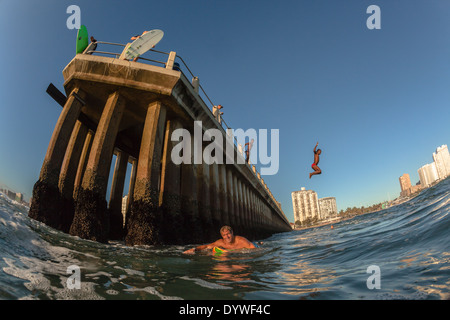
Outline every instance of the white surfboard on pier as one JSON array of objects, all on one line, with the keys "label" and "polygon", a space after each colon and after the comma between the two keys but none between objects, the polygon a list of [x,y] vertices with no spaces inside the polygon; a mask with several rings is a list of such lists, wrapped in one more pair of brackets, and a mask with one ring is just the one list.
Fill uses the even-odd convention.
[{"label": "white surfboard on pier", "polygon": [[149,50],[154,46],[163,38],[164,34],[163,30],[154,29],[144,34],[137,39],[133,41],[126,51],[125,58],[127,60],[131,60],[136,58],[143,54]]}]

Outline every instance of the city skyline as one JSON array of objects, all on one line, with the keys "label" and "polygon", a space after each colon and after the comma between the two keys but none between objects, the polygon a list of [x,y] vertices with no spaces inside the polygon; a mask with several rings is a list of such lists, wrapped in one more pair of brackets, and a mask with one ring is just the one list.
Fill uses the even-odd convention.
[{"label": "city skyline", "polygon": [[[22,192],[28,200],[39,173],[53,129],[62,109],[45,92],[49,83],[53,83],[63,92],[62,70],[75,55],[76,30],[67,29],[67,6],[75,4],[81,8],[81,21],[97,40],[125,44],[133,36],[145,30],[160,29],[166,33],[156,49],[167,52],[175,51],[184,59],[214,103],[223,105],[223,120],[233,128],[280,129],[280,160],[278,174],[263,178],[290,221],[294,219],[290,193],[302,186],[315,190],[325,197],[336,197],[339,211],[348,207],[367,206],[397,197],[400,191],[398,177],[408,171],[413,185],[420,179],[417,170],[428,162],[433,148],[448,143],[450,111],[448,107],[450,96],[447,85],[450,81],[450,51],[448,17],[450,13],[450,3],[439,1],[378,1],[371,3],[348,1],[345,6],[334,1],[315,3],[304,1],[241,3],[237,1],[207,3],[175,1],[168,3],[141,3],[137,12],[124,3],[78,1],[72,2],[29,1],[17,2],[7,0],[0,2],[0,27],[28,36],[21,49],[13,54],[1,52],[0,96],[4,99],[0,107],[0,181],[16,192]],[[366,24],[370,15],[365,11],[373,3],[381,8],[381,29],[369,29]],[[308,179],[316,141],[322,150],[319,165],[323,173]],[[431,110],[438,116],[427,122],[424,115]],[[117,24],[117,21],[129,21],[132,17],[136,23]]]},{"label": "city skyline", "polygon": [[417,170],[419,180],[414,186],[411,182],[410,177],[408,173],[404,173],[399,179],[401,192],[400,191],[400,196],[407,196],[416,192],[424,188],[427,188],[433,184],[434,182],[442,180],[446,178],[450,175],[450,156],[447,145],[442,145],[437,147],[435,152],[432,153],[433,162],[422,166]]}]

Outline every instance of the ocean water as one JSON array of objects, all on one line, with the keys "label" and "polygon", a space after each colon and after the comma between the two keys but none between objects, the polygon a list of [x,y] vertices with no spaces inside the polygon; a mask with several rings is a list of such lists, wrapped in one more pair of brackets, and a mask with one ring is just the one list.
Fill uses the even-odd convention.
[{"label": "ocean water", "polygon": [[0,300],[96,299],[203,300],[395,300],[446,300],[450,298],[450,179],[446,179],[408,202],[377,212],[368,214],[327,226],[276,234],[263,241],[261,248],[217,257],[209,253],[186,255],[181,252],[193,246],[157,246],[128,247],[120,242],[102,244],[67,235],[28,218],[28,209],[0,194]]}]

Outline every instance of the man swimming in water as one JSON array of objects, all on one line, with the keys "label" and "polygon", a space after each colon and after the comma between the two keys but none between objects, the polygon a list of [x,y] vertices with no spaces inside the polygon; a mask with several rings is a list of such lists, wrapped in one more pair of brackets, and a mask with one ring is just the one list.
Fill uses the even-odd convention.
[{"label": "man swimming in water", "polygon": [[314,148],[314,162],[311,166],[314,171],[315,172],[313,172],[309,174],[309,177],[310,179],[312,175],[320,174],[322,173],[320,168],[317,166],[319,162],[319,156],[321,153],[321,149],[318,149],[316,152],[317,145],[318,147],[318,142],[317,142]]},{"label": "man swimming in water", "polygon": [[198,247],[187,250],[183,253],[187,254],[191,254],[200,251],[217,247],[230,250],[231,249],[239,249],[250,248],[248,249],[256,248],[254,244],[245,238],[241,236],[235,236],[231,227],[227,226],[223,226],[220,230],[220,235],[221,233],[222,238],[210,244],[202,245],[198,246]]}]

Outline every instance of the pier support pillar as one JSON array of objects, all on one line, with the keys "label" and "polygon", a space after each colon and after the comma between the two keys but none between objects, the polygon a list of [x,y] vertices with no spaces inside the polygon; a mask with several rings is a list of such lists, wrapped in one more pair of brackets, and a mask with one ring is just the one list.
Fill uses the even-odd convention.
[{"label": "pier support pillar", "polygon": [[39,180],[34,184],[31,206],[29,212],[29,217],[42,222],[50,226],[60,230],[64,229],[61,212],[63,206],[58,185],[61,168],[68,144],[73,130],[80,113],[85,95],[79,88],[75,88],[69,96],[59,117],[51,138],[41,170]]},{"label": "pier support pillar", "polygon": [[81,186],[83,176],[86,168],[87,162],[92,144],[94,134],[92,131],[88,131],[85,139],[79,162],[74,184],[73,198],[76,200],[79,189]]},{"label": "pier support pillar", "polygon": [[226,164],[220,164],[218,165],[219,177],[219,196],[220,204],[221,224],[224,225],[230,225],[229,213],[228,206],[228,197],[229,195],[227,191],[227,183]]},{"label": "pier support pillar", "polygon": [[74,216],[75,204],[73,196],[74,190],[74,186],[77,170],[82,152],[84,143],[89,129],[79,121],[77,121],[69,142],[61,169],[59,180],[59,188],[61,196],[62,205],[61,216],[61,230],[68,233]]},{"label": "pier support pillar", "polygon": [[116,160],[111,188],[109,206],[110,228],[109,239],[120,240],[124,236],[123,231],[122,199],[126,173],[128,163],[128,159],[129,155],[125,152],[119,151],[117,153]]},{"label": "pier support pillar", "polygon": [[235,213],[233,206],[234,202],[233,178],[233,177],[231,169],[227,169],[226,172],[226,184],[227,192],[228,198],[227,196],[228,206],[228,212],[229,224],[230,226],[234,226],[236,224]]},{"label": "pier support pillar", "polygon": [[183,244],[183,217],[181,213],[181,164],[177,164],[173,162],[171,156],[173,148],[180,142],[174,141],[171,140],[172,133],[176,130],[182,128],[181,124],[176,120],[171,120],[167,122],[163,159],[162,162],[161,185],[161,197],[160,199],[162,211],[162,218],[161,235],[165,244]]},{"label": "pier support pillar", "polygon": [[161,214],[159,210],[160,171],[162,151],[166,119],[166,109],[161,102],[157,101],[150,104],[147,110],[142,137],[136,172],[136,178],[128,217],[126,218],[127,224],[126,230],[127,234],[125,239],[127,245],[150,245],[160,243],[159,235],[158,231],[161,223]]},{"label": "pier support pillar", "polygon": [[70,230],[70,234],[83,238],[101,242],[105,242],[108,240],[109,228],[109,219],[107,210],[106,195],[106,191],[115,142],[118,130],[125,106],[125,102],[118,92],[110,94],[102,113],[94,138],[89,158],[76,202],[75,215]]},{"label": "pier support pillar", "polygon": [[188,163],[181,163],[181,213],[184,221],[183,234],[183,239],[184,243],[200,243],[204,241],[203,230],[199,214],[198,191],[198,179],[197,174],[198,170],[197,168],[198,164],[194,164],[195,140],[193,136],[189,135],[189,137],[183,137],[183,152],[190,151],[191,156]]},{"label": "pier support pillar", "polygon": [[124,230],[125,236],[128,229],[128,224],[129,214],[131,209],[131,205],[133,201],[134,197],[134,191],[136,178],[137,168],[137,160],[132,158],[131,163],[132,163],[131,172],[129,183],[129,188],[126,206],[126,209],[124,219]]},{"label": "pier support pillar", "polygon": [[253,223],[255,227],[255,238],[258,239],[260,238],[259,231],[259,225],[257,209],[256,204],[256,196],[252,191],[252,215]]},{"label": "pier support pillar", "polygon": [[247,185],[243,184],[243,193],[244,209],[246,224],[246,229],[245,233],[248,238],[253,238],[251,234],[252,231],[250,221],[250,211],[248,199],[248,189]]},{"label": "pier support pillar", "polygon": [[184,230],[183,239],[184,243],[199,243],[203,241],[203,229],[202,229],[198,211],[197,190],[197,169],[195,164],[182,164],[181,169],[181,212],[184,222]]},{"label": "pier support pillar", "polygon": [[221,204],[219,198],[220,195],[219,190],[219,177],[218,164],[214,162],[208,165],[210,172],[210,180],[209,184],[210,190],[210,199],[212,218],[212,227],[216,234],[218,229],[219,231],[222,225],[223,225],[221,219]]},{"label": "pier support pillar", "polygon": [[234,174],[233,176],[233,209],[235,220],[235,224],[234,222],[233,229],[237,234],[241,233],[242,230],[241,225],[241,212],[239,204],[239,195],[238,190],[239,192],[238,183],[238,179]]},{"label": "pier support pillar", "polygon": [[252,235],[253,239],[258,239],[257,231],[257,227],[255,219],[254,205],[253,198],[253,193],[251,189],[249,191],[249,196],[250,214],[251,225],[252,231]]},{"label": "pier support pillar", "polygon": [[202,163],[197,165],[198,193],[197,191],[199,216],[201,221],[201,225],[203,230],[203,234],[204,238],[202,242],[211,242],[217,240],[216,238],[217,232],[214,232],[213,228],[210,195],[210,174],[209,165],[203,161]]},{"label": "pier support pillar", "polygon": [[241,229],[240,233],[243,234],[246,232],[245,209],[244,211],[243,195],[242,182],[239,178],[237,181],[238,193],[238,202],[240,218],[240,225]]}]

